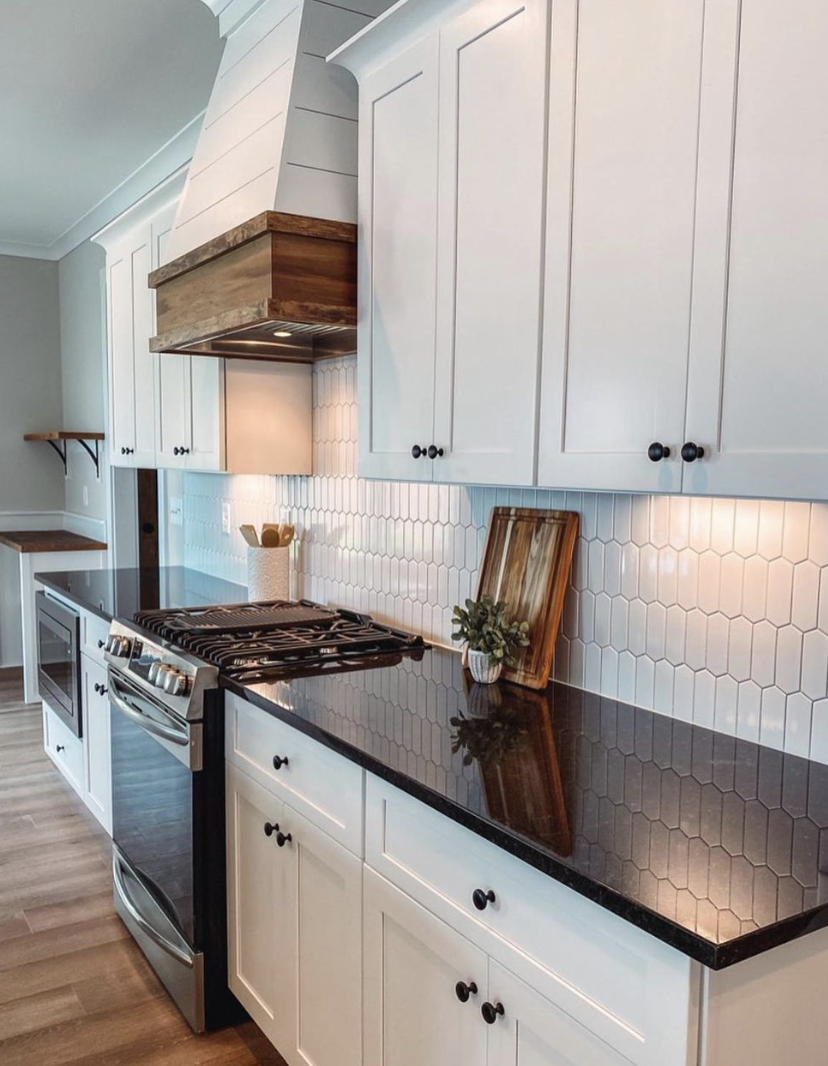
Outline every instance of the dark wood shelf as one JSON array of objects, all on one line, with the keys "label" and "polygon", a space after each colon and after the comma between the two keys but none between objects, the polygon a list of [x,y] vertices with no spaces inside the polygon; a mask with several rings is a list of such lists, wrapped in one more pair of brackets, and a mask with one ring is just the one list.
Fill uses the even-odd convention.
[{"label": "dark wood shelf", "polygon": [[60,530],[28,530],[12,531],[0,530],[0,544],[22,554],[87,551],[106,551],[107,544],[62,529]]},{"label": "dark wood shelf", "polygon": [[[24,434],[24,441],[47,442],[60,457],[66,472],[67,466],[67,441],[78,441],[89,455],[95,465],[96,473],[100,476],[100,462],[99,443],[105,439],[105,434],[101,432],[62,431],[50,431],[36,432]],[[60,446],[59,442],[64,442],[63,447]],[[94,443],[94,450],[90,445]]]}]

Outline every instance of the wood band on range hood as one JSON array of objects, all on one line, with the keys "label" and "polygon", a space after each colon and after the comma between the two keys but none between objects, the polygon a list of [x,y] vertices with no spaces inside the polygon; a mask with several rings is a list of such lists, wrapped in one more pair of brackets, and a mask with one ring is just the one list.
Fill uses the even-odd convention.
[{"label": "wood band on range hood", "polygon": [[[265,212],[149,274],[149,286],[156,291],[157,335],[150,340],[150,351],[303,362],[353,353],[356,349],[357,292],[356,225],[277,212]],[[273,335],[278,332],[291,334],[288,338]]]}]

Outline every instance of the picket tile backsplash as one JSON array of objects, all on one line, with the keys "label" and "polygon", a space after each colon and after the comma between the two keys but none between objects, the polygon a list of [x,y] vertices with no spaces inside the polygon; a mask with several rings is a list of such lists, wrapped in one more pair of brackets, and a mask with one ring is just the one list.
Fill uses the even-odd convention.
[{"label": "picket tile backsplash", "polygon": [[[828,763],[828,504],[560,492],[362,481],[355,476],[357,436],[355,359],[322,362],[314,371],[314,477],[304,478],[184,474],[183,560],[187,566],[245,583],[246,547],[235,529],[241,522],[288,521],[296,526],[293,594],[364,611],[445,644],[451,644],[451,607],[474,593],[491,508],[502,505],[568,509],[581,514],[581,528],[554,667],[558,680]],[[221,533],[222,504],[231,505],[234,534]]]}]

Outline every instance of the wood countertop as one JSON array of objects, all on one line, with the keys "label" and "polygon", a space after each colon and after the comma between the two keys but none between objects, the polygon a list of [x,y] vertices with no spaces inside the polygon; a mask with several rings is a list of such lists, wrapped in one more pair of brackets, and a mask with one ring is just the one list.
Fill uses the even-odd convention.
[{"label": "wood countertop", "polygon": [[32,531],[16,530],[0,531],[0,543],[22,554],[86,551],[107,551],[107,544],[61,529],[56,530],[36,530]]}]

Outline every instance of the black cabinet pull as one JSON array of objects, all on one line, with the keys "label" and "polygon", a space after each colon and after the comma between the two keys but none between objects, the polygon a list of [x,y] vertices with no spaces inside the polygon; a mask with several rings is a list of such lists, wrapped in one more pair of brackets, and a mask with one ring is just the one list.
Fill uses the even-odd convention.
[{"label": "black cabinet pull", "polygon": [[490,889],[486,891],[478,888],[472,894],[472,901],[476,909],[480,911],[484,911],[490,903],[494,903],[496,899],[494,891]]},{"label": "black cabinet pull", "polygon": [[101,639],[100,639],[96,641],[97,645],[98,650],[102,650],[105,646],[106,641]]},{"label": "black cabinet pull", "polygon": [[266,822],[264,826],[264,831],[265,835],[269,838],[275,833],[279,831],[279,825]]},{"label": "black cabinet pull", "polygon": [[180,454],[180,450],[178,446],[174,446],[173,452],[174,456],[178,456]]},{"label": "black cabinet pull", "polygon": [[63,745],[57,745],[56,748],[56,753],[60,753],[65,751],[65,746]]},{"label": "black cabinet pull", "polygon": [[278,831],[276,839],[277,844],[280,848],[284,847],[286,843],[292,842],[292,833],[285,834]]},{"label": "black cabinet pull", "polygon": [[428,449],[427,454],[429,459],[434,460],[438,457],[444,457],[444,448],[438,448],[432,444]]},{"label": "black cabinet pull", "polygon": [[462,981],[458,981],[455,987],[455,992],[457,997],[460,1002],[467,1003],[471,995],[476,995],[478,991],[476,983],[472,981],[467,984]]},{"label": "black cabinet pull", "polygon": [[411,450],[411,454],[414,459],[418,459],[421,457],[426,457],[428,453],[426,448],[418,445],[414,445]]},{"label": "black cabinet pull", "polygon": [[648,449],[648,458],[653,462],[659,462],[671,456],[671,449],[658,442],[653,442]]},{"label": "black cabinet pull", "polygon": [[693,442],[686,442],[681,449],[681,456],[684,462],[690,463],[703,458],[705,454],[705,449]]},{"label": "black cabinet pull", "polygon": [[181,455],[186,455],[190,454],[190,448],[181,447],[180,452]]},{"label": "black cabinet pull", "polygon": [[503,1016],[505,1012],[503,1005],[500,1003],[492,1004],[486,1001],[481,1008],[481,1013],[485,1022],[490,1025],[494,1024],[499,1016]]},{"label": "black cabinet pull", "polygon": [[104,684],[96,683],[94,685],[94,691],[98,694],[102,696],[106,694],[108,690]]},{"label": "black cabinet pull", "polygon": [[280,770],[284,766],[289,766],[289,757],[281,757],[277,755],[273,757],[272,763],[275,770]]}]

